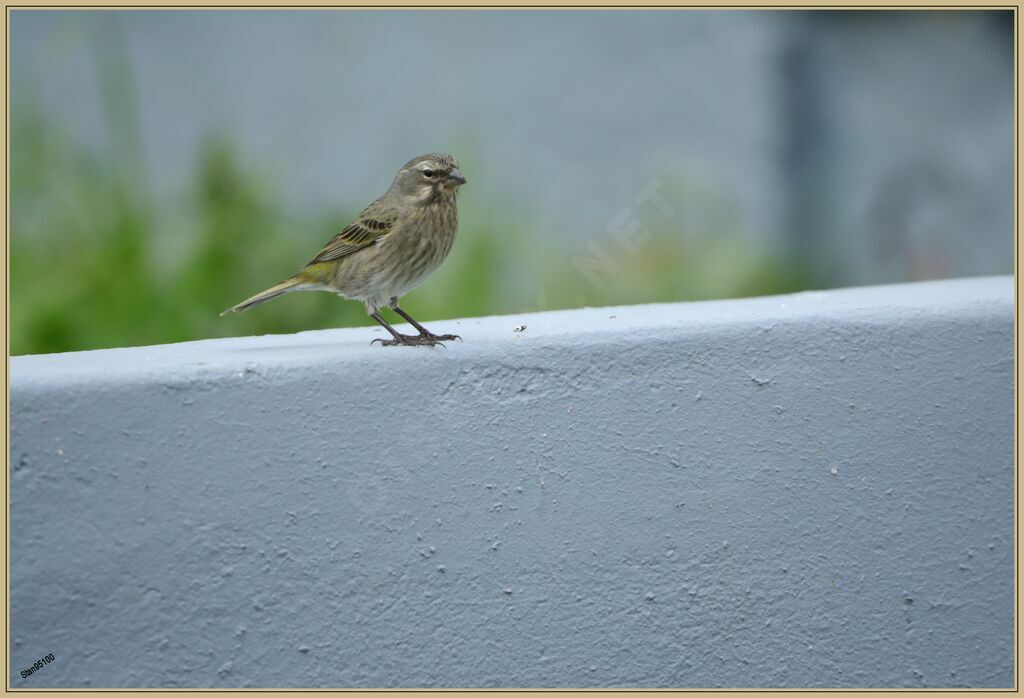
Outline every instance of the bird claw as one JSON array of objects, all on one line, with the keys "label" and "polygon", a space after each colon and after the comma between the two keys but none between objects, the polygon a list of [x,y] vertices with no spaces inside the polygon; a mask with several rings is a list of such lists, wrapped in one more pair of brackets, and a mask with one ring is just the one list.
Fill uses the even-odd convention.
[{"label": "bird claw", "polygon": [[457,335],[452,334],[438,335],[430,334],[420,336],[425,337],[436,342],[447,341],[452,341],[457,340],[462,341],[461,337]]},{"label": "bird claw", "polygon": [[410,346],[433,346],[438,345],[444,347],[440,340],[448,340],[456,337],[452,335],[439,336],[430,334],[428,335],[398,335],[397,337],[390,339],[377,338],[371,341],[371,345],[379,341],[382,346],[397,346],[401,345]]}]

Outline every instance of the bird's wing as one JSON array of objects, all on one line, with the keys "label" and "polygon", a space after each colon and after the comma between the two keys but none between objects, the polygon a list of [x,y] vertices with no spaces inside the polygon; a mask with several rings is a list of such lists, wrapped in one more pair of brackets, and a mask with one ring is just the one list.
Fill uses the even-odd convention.
[{"label": "bird's wing", "polygon": [[397,211],[376,201],[365,209],[351,224],[346,227],[324,246],[316,256],[307,266],[314,264],[338,259],[375,244],[392,231],[398,218]]}]

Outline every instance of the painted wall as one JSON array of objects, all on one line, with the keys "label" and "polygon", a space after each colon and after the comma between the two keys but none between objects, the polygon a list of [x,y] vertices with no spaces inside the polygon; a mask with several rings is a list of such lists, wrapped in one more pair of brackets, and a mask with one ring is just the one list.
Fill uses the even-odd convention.
[{"label": "painted wall", "polygon": [[[11,359],[10,586],[11,686],[75,686],[1011,686],[1013,679],[1013,279],[996,277],[719,302],[592,309],[432,323],[433,330],[463,335],[445,349],[370,347],[366,328]],[[51,652],[55,659],[25,679],[18,673]]]}]

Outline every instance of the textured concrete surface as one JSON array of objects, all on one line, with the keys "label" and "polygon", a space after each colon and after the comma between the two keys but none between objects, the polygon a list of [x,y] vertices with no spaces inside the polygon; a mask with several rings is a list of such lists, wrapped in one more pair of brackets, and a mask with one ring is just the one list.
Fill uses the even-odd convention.
[{"label": "textured concrete surface", "polygon": [[[364,328],[11,359],[10,666],[12,686],[1011,686],[1013,679],[1013,280],[1001,277],[718,302],[593,309],[431,323],[432,329],[464,336],[446,349],[370,347],[374,331]],[[24,680],[18,673],[51,652],[55,659]]]}]

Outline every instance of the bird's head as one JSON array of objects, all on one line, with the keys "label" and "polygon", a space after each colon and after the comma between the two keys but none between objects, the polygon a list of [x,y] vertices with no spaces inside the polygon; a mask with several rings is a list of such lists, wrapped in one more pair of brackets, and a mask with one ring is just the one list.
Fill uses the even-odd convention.
[{"label": "bird's head", "polygon": [[419,204],[425,204],[434,201],[443,194],[453,194],[458,187],[467,182],[459,169],[457,161],[451,155],[440,153],[433,153],[413,158],[397,174],[392,185],[401,195]]}]

